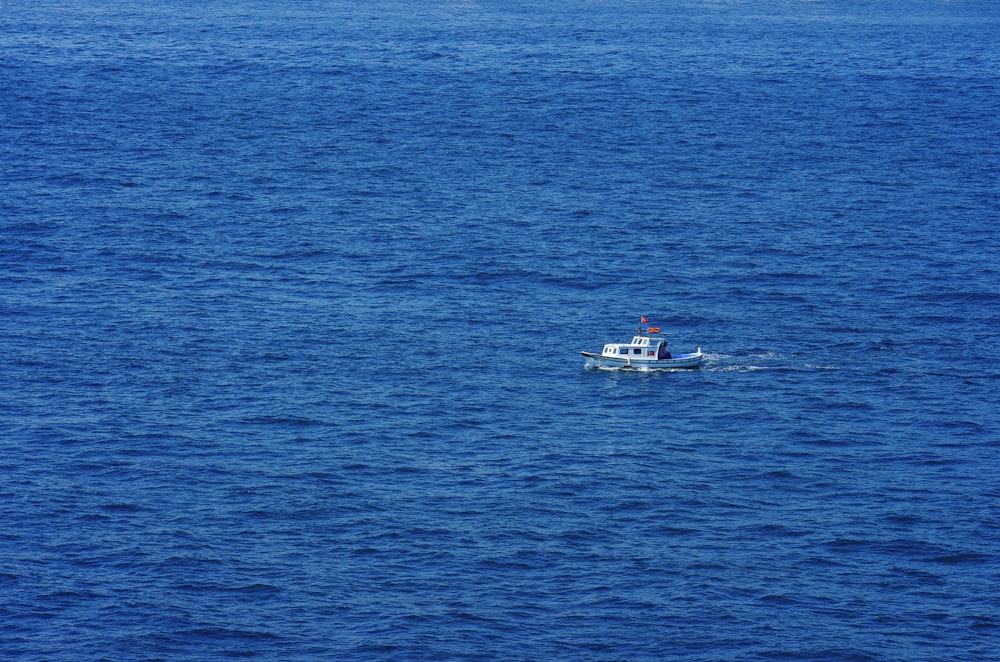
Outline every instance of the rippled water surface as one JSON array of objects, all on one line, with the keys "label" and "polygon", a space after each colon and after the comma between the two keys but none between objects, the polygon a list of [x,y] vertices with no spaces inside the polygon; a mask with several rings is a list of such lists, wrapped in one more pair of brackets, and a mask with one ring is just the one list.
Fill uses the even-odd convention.
[{"label": "rippled water surface", "polygon": [[[45,0],[5,5],[0,28],[0,653],[4,659],[441,659],[994,660],[1000,645],[998,358],[1000,213],[1000,7],[988,1],[425,2]],[[585,371],[580,351],[631,338],[641,313],[665,330],[676,353],[703,347],[708,360],[697,370],[649,373]]]}]

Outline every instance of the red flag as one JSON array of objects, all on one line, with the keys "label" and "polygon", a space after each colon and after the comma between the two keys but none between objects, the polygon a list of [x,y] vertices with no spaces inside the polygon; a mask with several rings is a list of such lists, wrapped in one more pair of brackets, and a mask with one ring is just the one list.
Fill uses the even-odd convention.
[{"label": "red flag", "polygon": [[641,316],[641,323],[645,324],[648,323],[648,318],[645,316]]}]

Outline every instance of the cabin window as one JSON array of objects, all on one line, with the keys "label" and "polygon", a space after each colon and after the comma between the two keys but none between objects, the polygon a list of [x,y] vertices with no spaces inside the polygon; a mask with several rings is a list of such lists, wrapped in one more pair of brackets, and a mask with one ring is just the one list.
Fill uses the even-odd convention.
[{"label": "cabin window", "polygon": [[619,353],[622,354],[628,354],[628,348],[624,348],[624,347],[619,349]]},{"label": "cabin window", "polygon": [[633,349],[633,354],[641,354],[641,349],[637,348]]},{"label": "cabin window", "polygon": [[652,350],[648,350],[647,352],[647,356],[651,356],[649,357],[655,356],[656,352]]}]

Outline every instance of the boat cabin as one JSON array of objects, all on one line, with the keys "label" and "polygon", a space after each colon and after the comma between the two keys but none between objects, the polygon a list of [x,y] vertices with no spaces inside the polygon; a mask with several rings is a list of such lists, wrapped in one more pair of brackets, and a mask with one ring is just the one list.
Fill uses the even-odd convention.
[{"label": "boat cabin", "polygon": [[624,359],[628,358],[632,360],[661,360],[670,359],[671,355],[667,348],[668,342],[663,338],[649,337],[638,335],[629,343],[610,343],[605,345],[602,351],[602,356]]}]

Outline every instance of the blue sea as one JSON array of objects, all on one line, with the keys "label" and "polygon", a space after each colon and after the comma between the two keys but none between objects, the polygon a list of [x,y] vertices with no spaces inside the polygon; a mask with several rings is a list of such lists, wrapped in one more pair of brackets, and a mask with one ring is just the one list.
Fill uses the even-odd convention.
[{"label": "blue sea", "polygon": [[[989,0],[425,0],[162,0],[45,0],[3,3],[0,19],[0,659],[22,660],[997,660],[1000,655],[1000,4]],[[644,314],[679,354],[702,347],[707,360],[695,370],[647,372],[586,370],[580,351],[630,339]]]}]

